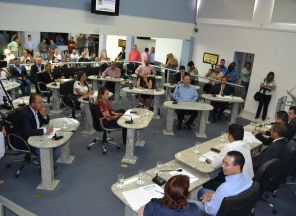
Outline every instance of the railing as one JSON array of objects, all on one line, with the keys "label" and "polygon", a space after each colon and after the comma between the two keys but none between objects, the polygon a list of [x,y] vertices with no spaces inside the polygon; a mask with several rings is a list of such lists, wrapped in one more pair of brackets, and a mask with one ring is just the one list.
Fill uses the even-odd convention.
[{"label": "railing", "polygon": [[5,216],[6,214],[6,209],[7,209],[14,214],[18,216],[37,216],[37,215],[25,209],[11,201],[7,199],[0,195],[0,216]]}]

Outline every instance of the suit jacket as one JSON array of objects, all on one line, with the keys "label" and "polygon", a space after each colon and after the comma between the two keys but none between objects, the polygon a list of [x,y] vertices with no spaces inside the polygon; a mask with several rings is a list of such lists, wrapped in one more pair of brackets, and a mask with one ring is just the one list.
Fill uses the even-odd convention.
[{"label": "suit jacket", "polygon": [[27,72],[25,67],[21,65],[20,67],[21,69],[21,75],[15,66],[14,68],[13,66],[12,70],[12,73],[13,77],[25,77],[26,79],[27,75]]},{"label": "suit jacket", "polygon": [[[20,121],[16,128],[15,132],[24,139],[27,140],[30,136],[34,136],[43,135],[43,129],[37,129],[37,125],[35,117],[29,105],[26,105],[20,112]],[[43,118],[43,117],[38,111],[38,116],[40,124],[40,127],[45,124],[48,124],[49,122],[49,116],[46,117],[48,118]]]},{"label": "suit jacket", "polygon": [[254,158],[253,162],[254,170],[258,170],[261,165],[269,160],[277,158],[279,158],[280,155],[285,146],[288,141],[286,138],[282,138],[271,143],[268,148],[265,149],[258,157]]},{"label": "suit jacket", "polygon": [[270,136],[266,137],[261,133],[259,133],[255,135],[256,138],[261,141],[263,145],[268,145],[272,144],[273,140],[274,139]]},{"label": "suit jacket", "polygon": [[[31,73],[31,81],[34,83],[38,82],[37,81],[37,73],[39,72],[38,69],[37,65],[35,64],[31,66],[31,70],[30,75]],[[44,65],[42,63],[41,67],[41,71],[45,70],[44,69]]]},{"label": "suit jacket", "polygon": [[[212,94],[218,95],[220,93],[221,89],[221,83],[219,83],[215,85],[212,90]],[[231,89],[230,85],[226,84],[225,83],[224,91],[224,95],[230,95],[231,93]]]},{"label": "suit jacket", "polygon": [[53,73],[51,77],[47,72],[43,72],[45,73],[40,74],[39,79],[38,81],[48,84],[54,81]]},{"label": "suit jacket", "polygon": [[[175,74],[174,77],[174,82],[177,83],[181,81],[181,73],[179,72]],[[191,75],[187,72],[186,71],[184,75]]]},{"label": "suit jacket", "polygon": [[286,135],[285,137],[289,140],[294,136],[296,135],[296,118],[295,118],[291,120],[290,120],[287,127]]}]

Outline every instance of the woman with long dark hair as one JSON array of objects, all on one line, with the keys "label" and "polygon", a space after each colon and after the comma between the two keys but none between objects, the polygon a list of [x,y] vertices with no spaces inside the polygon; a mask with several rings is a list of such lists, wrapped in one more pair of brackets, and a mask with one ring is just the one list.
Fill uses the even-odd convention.
[{"label": "woman with long dark hair", "polygon": [[262,119],[263,121],[267,118],[266,117],[268,110],[268,106],[272,96],[273,91],[276,89],[276,84],[274,80],[275,74],[274,76],[274,72],[269,72],[266,77],[261,83],[259,93],[260,91],[260,96],[258,108],[257,110],[255,119],[257,119],[261,116],[260,115],[263,107]]},{"label": "woman with long dark hair", "polygon": [[177,175],[170,178],[167,182],[164,188],[164,194],[163,198],[159,199],[153,199],[148,203],[140,208],[138,212],[138,216],[182,216],[200,216],[201,214],[198,207],[195,204],[187,202],[187,198],[189,193],[188,191],[189,187],[189,177],[185,175]]}]

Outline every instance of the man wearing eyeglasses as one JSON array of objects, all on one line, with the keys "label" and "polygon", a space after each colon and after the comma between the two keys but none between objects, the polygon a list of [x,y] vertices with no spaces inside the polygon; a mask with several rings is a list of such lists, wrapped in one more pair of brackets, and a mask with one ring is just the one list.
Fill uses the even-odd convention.
[{"label": "man wearing eyeglasses", "polygon": [[196,203],[200,210],[206,213],[206,214],[215,216],[219,210],[219,209],[224,198],[227,197],[234,196],[248,189],[252,186],[253,182],[250,177],[242,173],[243,168],[245,163],[245,160],[243,154],[237,151],[229,151],[223,160],[222,169],[225,176],[226,181],[219,186],[216,191],[209,190],[204,188],[198,192],[198,201],[191,201]]}]

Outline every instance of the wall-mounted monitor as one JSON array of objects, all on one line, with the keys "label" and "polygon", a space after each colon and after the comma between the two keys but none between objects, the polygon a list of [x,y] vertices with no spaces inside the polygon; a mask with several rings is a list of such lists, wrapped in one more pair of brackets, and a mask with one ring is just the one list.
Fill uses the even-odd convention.
[{"label": "wall-mounted monitor", "polygon": [[103,15],[118,16],[119,14],[119,1],[121,0],[91,0],[91,13],[101,14]]}]

